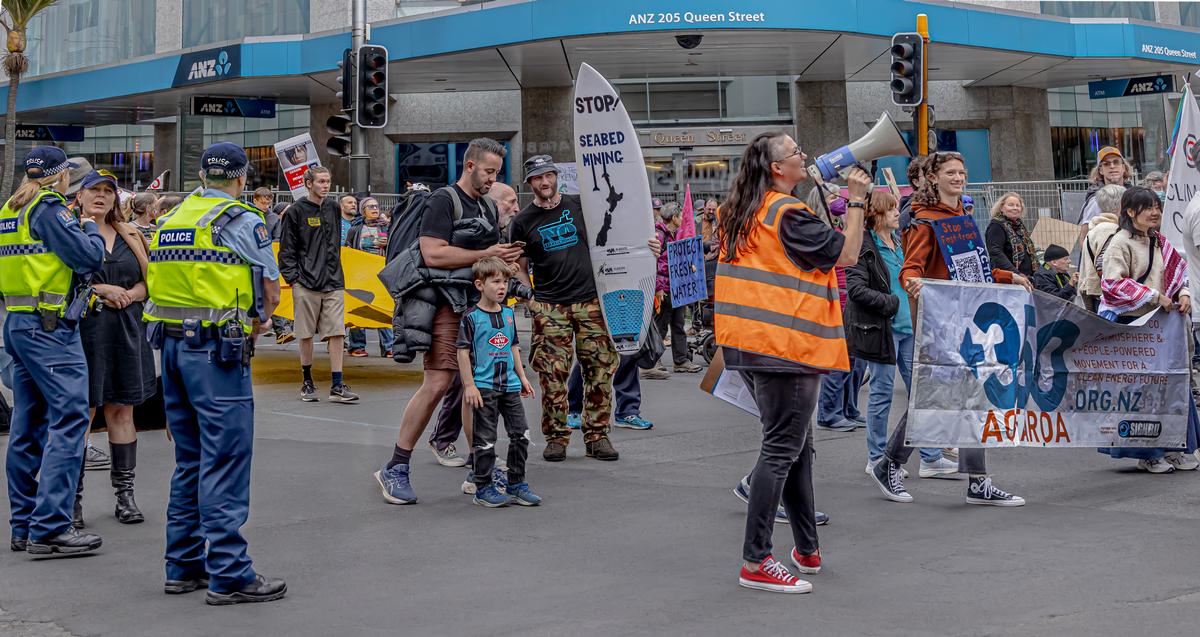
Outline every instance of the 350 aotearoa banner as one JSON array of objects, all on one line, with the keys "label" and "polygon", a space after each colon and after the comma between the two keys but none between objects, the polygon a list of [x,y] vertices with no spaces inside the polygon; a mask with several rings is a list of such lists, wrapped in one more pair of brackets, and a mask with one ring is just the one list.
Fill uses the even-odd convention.
[{"label": "350 aotearoa banner", "polygon": [[1071,304],[1041,292],[1030,293],[1016,286],[926,281],[920,298],[907,439],[911,446],[1001,447],[1012,446],[1073,447],[1184,447],[1190,390],[1187,318],[1177,313],[1157,313],[1138,326],[1114,324]]}]

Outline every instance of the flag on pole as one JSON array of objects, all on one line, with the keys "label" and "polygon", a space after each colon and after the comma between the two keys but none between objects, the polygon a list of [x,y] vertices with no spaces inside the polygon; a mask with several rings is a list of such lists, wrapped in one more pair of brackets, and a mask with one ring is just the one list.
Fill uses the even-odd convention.
[{"label": "flag on pole", "polygon": [[1184,246],[1185,210],[1200,188],[1200,163],[1197,156],[1197,140],[1200,136],[1200,110],[1189,83],[1185,82],[1175,130],[1170,147],[1171,157],[1169,179],[1166,189],[1161,232],[1172,245],[1182,251]]},{"label": "flag on pole", "polygon": [[677,240],[696,236],[694,212],[693,202],[690,191],[690,183],[685,186],[684,200],[682,210],[682,218],[680,227],[676,235]]},{"label": "flag on pole", "polygon": [[166,179],[171,169],[167,169],[161,174],[153,180],[146,190],[149,191],[161,191],[165,189]]}]

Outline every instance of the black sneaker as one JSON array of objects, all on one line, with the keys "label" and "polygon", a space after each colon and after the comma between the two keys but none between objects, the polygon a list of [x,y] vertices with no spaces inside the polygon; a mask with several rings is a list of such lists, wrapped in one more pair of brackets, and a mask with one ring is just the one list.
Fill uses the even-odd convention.
[{"label": "black sneaker", "polygon": [[209,585],[209,580],[207,575],[200,575],[193,578],[178,580],[166,580],[164,584],[164,594],[176,595],[189,593],[201,589],[207,589]]},{"label": "black sneaker", "polygon": [[544,450],[543,455],[544,460],[551,462],[561,462],[566,460],[566,445],[558,442],[550,442]]},{"label": "black sneaker", "polygon": [[585,444],[585,456],[604,461],[617,461],[619,458],[619,454],[614,448],[607,436]]},{"label": "black sneaker", "polygon": [[30,539],[27,544],[26,551],[30,556],[43,557],[65,556],[90,552],[99,548],[103,542],[99,535],[88,533],[82,533],[73,528],[68,528],[68,530],[56,536],[39,540]]},{"label": "black sneaker", "polygon": [[913,497],[905,490],[900,465],[883,458],[872,468],[871,476],[886,498],[892,501],[902,503],[913,503]]},{"label": "black sneaker", "polygon": [[302,402],[318,402],[319,400],[316,395],[316,391],[314,383],[311,381],[307,380],[303,382],[300,394]]},{"label": "black sneaker", "polygon": [[10,538],[10,549],[14,552],[25,552],[27,548],[28,540],[25,538],[14,537]]},{"label": "black sneaker", "polygon": [[275,578],[268,578],[261,575],[256,575],[254,580],[240,590],[228,593],[216,593],[211,590],[207,592],[205,601],[209,605],[229,605],[243,603],[253,603],[274,601],[282,598],[286,595],[287,587],[283,579]]},{"label": "black sneaker", "polygon": [[971,476],[967,487],[966,504],[985,505],[1007,507],[1023,506],[1026,502],[1023,498],[1008,493],[996,487],[992,483],[990,476]]},{"label": "black sneaker", "polygon": [[351,391],[348,385],[342,383],[332,387],[329,396],[329,401],[336,403],[351,403],[359,400],[359,396]]}]

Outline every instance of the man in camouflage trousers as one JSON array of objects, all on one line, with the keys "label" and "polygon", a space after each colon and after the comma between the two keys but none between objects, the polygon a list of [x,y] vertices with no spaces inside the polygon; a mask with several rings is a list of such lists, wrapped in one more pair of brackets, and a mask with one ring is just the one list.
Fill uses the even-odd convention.
[{"label": "man in camouflage trousers", "polygon": [[[531,366],[538,374],[542,393],[542,430],[547,442],[543,457],[552,463],[565,460],[571,431],[567,426],[568,407],[567,386],[575,354],[580,361],[584,382],[585,400],[582,426],[586,455],[600,460],[615,461],[620,457],[608,437],[612,408],[612,381],[620,360],[605,325],[594,280],[580,197],[558,193],[557,169],[550,155],[536,155],[525,161],[525,180],[533,191],[534,201],[518,214],[511,223],[509,241],[525,243],[523,255],[519,262],[518,277],[534,288],[534,300],[529,305],[533,318]],[[655,255],[662,249],[657,240],[651,237],[648,242]],[[532,283],[529,278],[530,266],[533,271]]]}]

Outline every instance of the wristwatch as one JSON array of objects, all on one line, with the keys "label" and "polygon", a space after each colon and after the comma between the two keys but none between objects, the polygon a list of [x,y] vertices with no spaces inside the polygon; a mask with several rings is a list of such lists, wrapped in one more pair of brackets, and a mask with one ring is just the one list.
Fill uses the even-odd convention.
[{"label": "wristwatch", "polygon": [[847,208],[861,208],[865,209],[866,205],[865,202],[848,201],[847,205],[846,203]]}]

